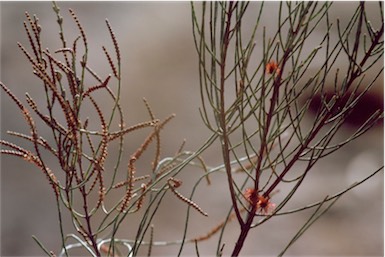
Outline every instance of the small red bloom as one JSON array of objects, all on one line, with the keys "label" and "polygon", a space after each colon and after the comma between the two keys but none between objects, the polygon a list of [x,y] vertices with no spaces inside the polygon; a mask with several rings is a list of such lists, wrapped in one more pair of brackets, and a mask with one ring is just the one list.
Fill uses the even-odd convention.
[{"label": "small red bloom", "polygon": [[268,214],[272,212],[276,206],[275,204],[271,202],[269,197],[266,197],[260,196],[258,203],[259,208],[259,212],[262,214]]},{"label": "small red bloom", "polygon": [[260,214],[268,214],[274,209],[276,205],[270,201],[270,197],[263,197],[265,196],[259,194],[255,189],[249,188],[245,190],[244,196],[250,204],[255,206],[257,210]]},{"label": "small red bloom", "polygon": [[253,204],[257,204],[259,198],[259,194],[258,193],[255,189],[251,188],[250,188],[246,189],[246,190],[244,194],[244,196],[250,204],[255,205]]},{"label": "small red bloom", "polygon": [[273,74],[275,72],[277,74],[281,73],[280,72],[280,70],[277,62],[273,61],[270,61],[266,66],[266,73],[269,74]]}]

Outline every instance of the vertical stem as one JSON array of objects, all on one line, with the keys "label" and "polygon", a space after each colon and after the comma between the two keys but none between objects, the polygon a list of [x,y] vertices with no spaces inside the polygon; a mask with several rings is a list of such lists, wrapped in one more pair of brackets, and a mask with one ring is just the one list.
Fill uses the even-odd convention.
[{"label": "vertical stem", "polygon": [[238,256],[242,248],[249,231],[250,231],[252,222],[254,218],[257,208],[257,206],[256,205],[252,205],[251,209],[248,213],[248,215],[246,221],[242,226],[241,224],[241,231],[234,248],[232,253],[231,256]]},{"label": "vertical stem", "polygon": [[[260,151],[258,156],[257,165],[255,170],[256,172],[256,176],[254,189],[257,193],[259,186],[259,181],[260,169],[262,162],[264,154],[267,148],[267,138],[272,118],[275,105],[278,99],[278,94],[280,82],[281,75],[280,73],[276,79],[275,78],[274,85],[274,90],[272,95],[270,108],[266,119]],[[257,205],[253,204],[250,211],[248,213],[245,224],[241,224],[241,231],[231,256],[238,256],[242,248],[248,234],[251,228],[251,225],[254,219],[255,214],[257,210]]]},{"label": "vertical stem", "polygon": [[95,238],[92,232],[91,220],[91,217],[88,211],[87,196],[85,188],[85,186],[82,186],[82,189],[80,190],[83,197],[84,206],[83,206],[85,213],[85,217],[87,225],[88,232],[87,233],[89,238],[91,242],[91,244],[95,251],[95,253],[97,256],[101,256],[97,246]]},{"label": "vertical stem", "polygon": [[233,207],[239,223],[243,226],[243,221],[239,210],[236,197],[236,193],[234,188],[232,175],[231,171],[229,143],[228,133],[227,126],[226,118],[225,99],[225,94],[226,62],[228,47],[229,47],[231,30],[230,30],[232,14],[237,4],[233,5],[235,3],[230,1],[227,11],[226,25],[223,37],[221,53],[220,74],[220,111],[219,118],[221,129],[221,142],[223,158],[228,181],[228,184],[230,192]]}]

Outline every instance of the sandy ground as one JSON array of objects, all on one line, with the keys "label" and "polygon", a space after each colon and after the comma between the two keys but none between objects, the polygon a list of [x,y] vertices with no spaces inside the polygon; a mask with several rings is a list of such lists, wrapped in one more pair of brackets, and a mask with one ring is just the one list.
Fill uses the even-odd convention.
[{"label": "sandy ground", "polygon": [[[210,134],[202,124],[198,110],[200,106],[197,61],[191,30],[190,3],[145,3],[105,2],[71,3],[60,3],[68,31],[73,35],[75,26],[67,13],[68,8],[74,9],[85,28],[90,45],[90,61],[95,63],[95,69],[101,73],[105,72],[102,45],[112,46],[103,19],[108,18],[114,29],[121,46],[124,85],[122,89],[123,107],[127,119],[132,124],[146,119],[146,111],[141,99],[146,97],[160,119],[176,112],[177,117],[164,132],[162,148],[165,156],[175,152],[184,138],[188,139],[186,149],[196,150]],[[35,256],[43,254],[32,239],[35,234],[48,248],[57,252],[60,246],[56,209],[50,188],[41,172],[18,159],[6,156],[1,158],[1,256]],[[307,231],[304,235],[287,253],[293,256],[336,256],[383,256],[383,174],[381,173],[364,185],[341,198],[333,208]],[[290,204],[292,208],[313,202],[340,191],[383,164],[383,130],[380,126],[316,166]],[[1,79],[21,100],[27,90],[38,101],[41,92],[28,64],[16,44],[17,40],[28,45],[23,29],[24,11],[38,15],[44,31],[44,39],[52,50],[58,45],[57,26],[50,2],[1,2]],[[296,215],[279,217],[251,232],[242,254],[253,256],[276,256],[311,214],[306,212]],[[219,175],[210,187],[203,189],[193,198],[210,214],[208,219],[193,213],[194,224],[191,228],[191,236],[203,234],[221,219],[227,211],[229,202],[225,178]],[[155,222],[155,240],[179,240],[183,226],[185,205],[170,195]],[[11,130],[27,133],[24,123],[15,106],[2,93],[1,104],[1,128],[2,138],[12,140],[5,132]],[[225,240],[225,254],[229,254],[238,231],[235,223],[230,226]],[[220,151],[217,145],[203,155],[208,163],[214,165],[220,162]],[[215,238],[200,245],[201,255],[211,256],[215,255],[216,242]],[[337,4],[332,11],[335,16],[341,16],[353,9],[351,2]],[[154,255],[164,255],[173,256],[177,247],[159,247],[154,249]],[[133,229],[129,224],[121,230],[122,237],[133,234]],[[187,245],[183,255],[195,255],[194,245]],[[383,80],[379,79],[376,93],[382,95]],[[133,138],[127,146],[129,153],[132,146],[141,142]],[[266,12],[277,9],[276,4],[268,4]],[[268,14],[262,22],[264,26],[269,24]],[[189,183],[185,182],[184,192],[188,192]],[[341,133],[350,133],[349,128],[345,128]],[[187,174],[184,181],[189,181]]]}]

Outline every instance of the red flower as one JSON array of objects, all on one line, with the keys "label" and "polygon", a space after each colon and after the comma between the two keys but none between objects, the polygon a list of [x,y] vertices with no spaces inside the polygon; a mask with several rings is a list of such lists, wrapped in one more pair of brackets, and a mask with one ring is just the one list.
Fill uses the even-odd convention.
[{"label": "red flower", "polygon": [[270,61],[266,66],[266,73],[269,74],[273,74],[274,72],[278,75],[280,73],[280,69],[277,62],[273,61]]},{"label": "red flower", "polygon": [[249,188],[245,190],[244,196],[251,205],[255,205],[256,208],[258,213],[263,214],[269,214],[274,209],[276,205],[270,201],[270,197],[263,197],[265,196],[259,194],[255,189]]}]

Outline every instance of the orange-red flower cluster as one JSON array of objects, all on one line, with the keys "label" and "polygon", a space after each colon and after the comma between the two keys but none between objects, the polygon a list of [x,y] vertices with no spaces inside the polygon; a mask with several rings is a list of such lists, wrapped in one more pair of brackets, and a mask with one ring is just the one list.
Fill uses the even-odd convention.
[{"label": "orange-red flower cluster", "polygon": [[258,213],[263,214],[269,214],[274,209],[276,205],[275,204],[271,202],[269,197],[263,197],[265,196],[259,194],[256,190],[252,188],[249,188],[245,190],[244,196],[251,205],[255,205],[256,208]]},{"label": "orange-red flower cluster", "polygon": [[280,69],[277,62],[276,62],[272,60],[272,61],[269,62],[266,66],[266,73],[269,74],[273,74],[274,72],[278,75],[280,73]]}]

